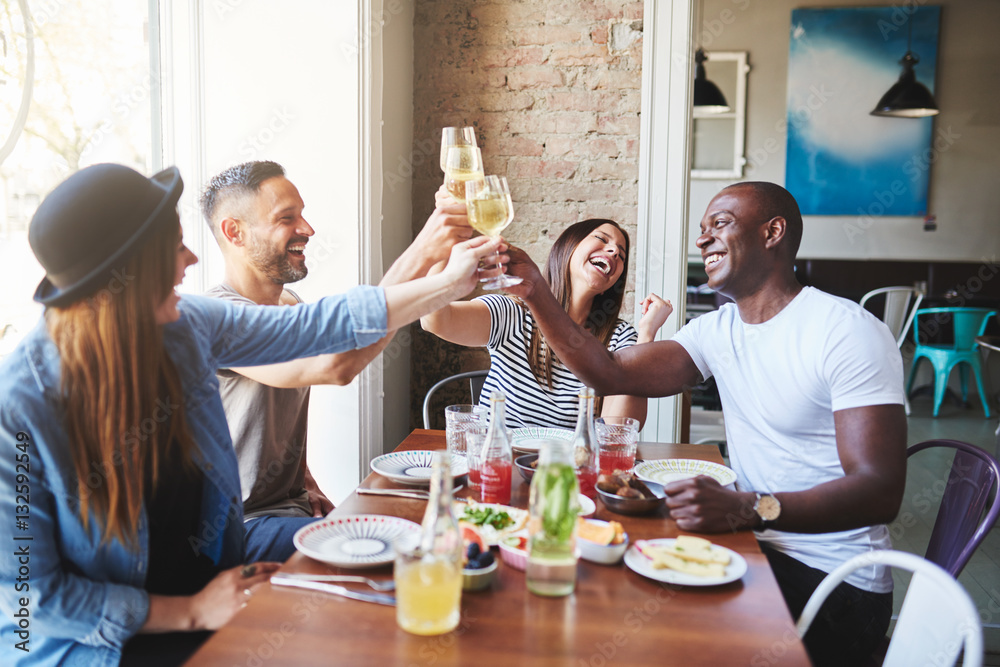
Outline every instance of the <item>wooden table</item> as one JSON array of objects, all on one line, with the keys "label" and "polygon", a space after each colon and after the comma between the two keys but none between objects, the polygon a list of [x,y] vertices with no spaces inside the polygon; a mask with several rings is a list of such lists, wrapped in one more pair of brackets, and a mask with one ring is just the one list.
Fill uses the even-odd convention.
[{"label": "wooden table", "polygon": [[[248,606],[199,650],[188,665],[298,665],[364,664],[369,665],[563,665],[601,667],[605,665],[804,665],[810,664],[771,571],[751,532],[711,535],[713,541],[742,553],[750,569],[740,581],[717,587],[678,587],[644,578],[623,565],[603,566],[580,560],[575,594],[562,598],[542,598],[527,592],[523,573],[500,563],[494,588],[479,593],[462,593],[462,620],[456,631],[435,638],[409,635],[396,626],[394,608],[317,593],[269,586],[255,594]],[[394,515],[420,522],[427,502],[352,494],[335,511],[335,515],[366,513]],[[664,510],[659,515],[632,517],[609,513],[598,500],[596,518],[621,521],[632,540],[676,536],[679,532]],[[697,445],[640,444],[640,458],[696,458],[722,462],[715,449]],[[416,430],[397,449],[443,449],[444,431]],[[296,553],[284,566],[283,572],[357,572],[336,569]],[[528,487],[515,471],[512,505],[527,507]],[[399,485],[373,473],[361,486],[391,488]],[[375,578],[391,578],[391,565],[361,572]]]}]

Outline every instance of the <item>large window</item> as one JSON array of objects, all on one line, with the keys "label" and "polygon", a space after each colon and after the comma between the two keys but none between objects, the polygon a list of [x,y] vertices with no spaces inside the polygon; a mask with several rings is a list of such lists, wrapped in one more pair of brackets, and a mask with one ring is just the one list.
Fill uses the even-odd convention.
[{"label": "large window", "polygon": [[[27,25],[23,9],[29,4],[15,0],[0,0],[0,139],[6,149],[0,155],[0,273],[0,357],[9,352],[38,319],[42,309],[31,300],[34,290],[44,273],[31,252],[27,236],[28,224],[43,196],[67,176],[82,167],[107,160],[127,164],[147,174],[151,169],[151,99],[147,5],[133,0],[68,0],[34,4],[34,13]],[[23,114],[25,98],[30,102],[29,113]]]}]

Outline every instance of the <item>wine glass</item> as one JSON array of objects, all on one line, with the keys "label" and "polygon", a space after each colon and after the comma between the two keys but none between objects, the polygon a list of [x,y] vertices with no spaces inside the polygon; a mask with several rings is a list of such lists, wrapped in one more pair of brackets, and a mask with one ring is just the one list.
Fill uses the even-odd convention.
[{"label": "wine glass", "polygon": [[474,146],[464,145],[450,147],[446,158],[444,183],[450,195],[458,202],[464,202],[466,194],[465,184],[469,181],[483,179],[484,173],[481,150]]},{"label": "wine glass", "polygon": [[448,149],[454,146],[477,146],[475,131],[473,127],[444,127],[442,131],[442,137],[440,159],[440,165],[443,172],[447,172],[447,161]]},{"label": "wine glass", "polygon": [[[508,184],[505,177],[490,175],[477,180],[470,180],[465,183],[466,192],[465,197],[469,222],[474,229],[495,240],[503,229],[509,225],[513,218],[513,209]],[[500,289],[521,283],[521,278],[501,273],[493,278],[482,278],[483,288],[489,290]],[[500,268],[499,252],[497,249],[492,265],[484,265],[483,270],[492,271]]]}]

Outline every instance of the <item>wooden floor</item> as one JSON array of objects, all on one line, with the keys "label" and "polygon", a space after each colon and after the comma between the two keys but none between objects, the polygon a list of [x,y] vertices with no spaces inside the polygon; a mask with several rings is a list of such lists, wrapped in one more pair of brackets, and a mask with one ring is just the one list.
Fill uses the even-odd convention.
[{"label": "wooden floor", "polygon": [[[938,507],[936,502],[928,508],[924,499],[939,500],[941,486],[947,478],[952,456],[944,452],[924,451],[908,460],[907,486],[900,517],[907,512],[916,519],[912,526],[904,527],[898,523],[891,528],[894,548],[923,556]],[[960,575],[959,580],[970,594],[980,614],[983,624],[986,655],[984,664],[1000,666],[1000,522],[997,523]],[[945,438],[964,441],[982,447],[995,455],[997,416],[986,419],[977,400],[968,410],[946,401],[936,419],[931,416],[932,406],[930,398],[916,398],[912,402],[907,443],[911,445],[930,439]],[[894,573],[896,586],[895,609],[898,613],[909,577]]]}]

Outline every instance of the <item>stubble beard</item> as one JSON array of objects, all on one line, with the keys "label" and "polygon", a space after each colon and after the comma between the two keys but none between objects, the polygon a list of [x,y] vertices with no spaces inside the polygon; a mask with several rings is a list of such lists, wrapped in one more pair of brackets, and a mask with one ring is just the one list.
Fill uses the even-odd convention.
[{"label": "stubble beard", "polygon": [[286,251],[282,250],[273,251],[255,240],[250,249],[249,259],[252,265],[256,268],[275,284],[282,285],[297,282],[305,278],[308,273],[308,268],[303,264],[300,269],[292,265]]}]

